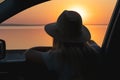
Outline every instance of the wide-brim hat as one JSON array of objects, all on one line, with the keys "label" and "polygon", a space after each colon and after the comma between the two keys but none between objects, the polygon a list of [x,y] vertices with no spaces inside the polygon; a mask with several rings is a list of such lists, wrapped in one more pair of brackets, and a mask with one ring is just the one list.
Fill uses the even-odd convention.
[{"label": "wide-brim hat", "polygon": [[80,15],[81,14],[76,13],[78,12],[72,11],[64,10],[60,16],[58,18],[56,23],[52,23],[45,25],[45,31],[51,36],[55,39],[61,41],[61,42],[74,43],[78,43],[85,42],[89,40],[90,40],[91,36],[89,31],[82,23],[82,19]]}]

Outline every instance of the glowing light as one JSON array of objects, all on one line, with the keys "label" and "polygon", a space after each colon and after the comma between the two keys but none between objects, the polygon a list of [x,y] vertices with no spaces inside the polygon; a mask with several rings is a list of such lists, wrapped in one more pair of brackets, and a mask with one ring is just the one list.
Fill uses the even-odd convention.
[{"label": "glowing light", "polygon": [[77,7],[73,7],[68,10],[72,10],[78,12],[83,18],[86,17],[86,12],[83,8]]},{"label": "glowing light", "polygon": [[88,14],[86,8],[78,6],[70,6],[72,7],[68,8],[68,10],[72,10],[78,12],[81,16],[83,20],[84,23],[87,23],[89,15]]}]

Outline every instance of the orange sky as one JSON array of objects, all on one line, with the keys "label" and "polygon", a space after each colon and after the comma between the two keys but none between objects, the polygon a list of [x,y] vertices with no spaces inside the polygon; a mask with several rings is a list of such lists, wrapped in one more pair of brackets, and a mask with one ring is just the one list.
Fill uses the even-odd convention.
[{"label": "orange sky", "polygon": [[46,24],[51,22],[55,22],[57,18],[62,11],[66,9],[69,10],[77,10],[81,15],[83,19],[83,23],[86,24],[108,24],[109,21],[113,11],[115,4],[117,0],[93,0],[95,1],[87,0],[50,0],[52,1],[45,2],[41,4],[35,6],[22,12],[15,16],[11,18],[4,22],[5,23],[15,23],[20,24],[18,23],[23,24],[21,23],[26,24]]}]

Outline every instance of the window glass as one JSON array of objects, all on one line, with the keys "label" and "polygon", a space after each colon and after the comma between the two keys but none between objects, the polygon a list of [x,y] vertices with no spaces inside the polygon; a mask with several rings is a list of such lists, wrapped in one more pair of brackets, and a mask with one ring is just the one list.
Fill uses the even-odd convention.
[{"label": "window glass", "polygon": [[0,38],[2,38],[6,40],[8,49],[19,49],[17,48],[24,49],[29,48],[35,46],[52,46],[52,39],[49,35],[48,36],[44,30],[44,25],[49,23],[56,22],[57,19],[63,10],[74,10],[81,14],[83,20],[83,24],[90,30],[91,35],[91,39],[98,43],[98,45],[100,45],[101,46],[103,41],[106,30],[113,12],[117,0],[94,0],[94,2],[90,0],[50,0],[52,1],[45,2],[41,4],[34,6],[21,12],[10,18],[2,23],[2,27],[0,29]]}]

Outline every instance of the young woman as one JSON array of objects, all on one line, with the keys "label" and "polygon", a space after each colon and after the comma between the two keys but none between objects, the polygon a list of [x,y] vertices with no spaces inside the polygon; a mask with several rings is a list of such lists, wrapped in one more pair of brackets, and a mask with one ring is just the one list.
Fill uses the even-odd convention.
[{"label": "young woman", "polygon": [[[45,64],[48,70],[55,73],[57,75],[57,79],[60,80],[87,80],[91,78],[92,80],[96,80],[95,76],[98,52],[97,51],[94,47],[94,50],[89,43],[91,42],[95,43],[92,41],[91,40],[91,36],[89,31],[82,23],[82,19],[80,15],[77,12],[73,11],[64,10],[58,18],[56,23],[51,23],[46,25],[45,27],[45,31],[52,37],[53,37],[53,47],[49,50],[45,52],[38,50],[39,47],[36,47],[29,49],[25,52],[27,61],[33,62],[37,62],[43,64]],[[99,47],[97,44],[96,46],[99,48]]]}]

